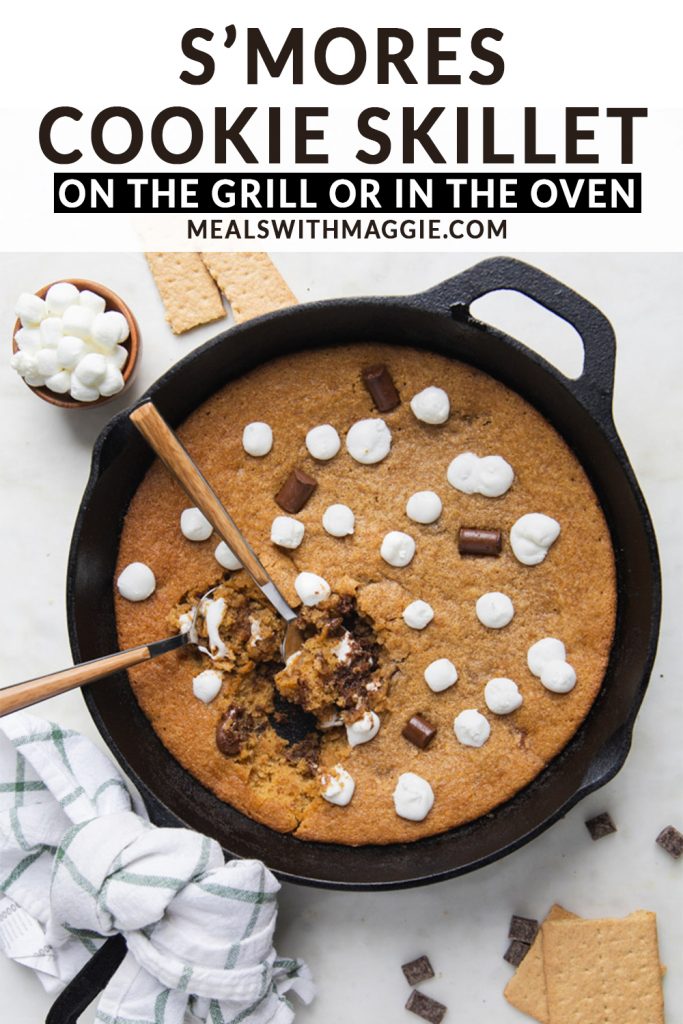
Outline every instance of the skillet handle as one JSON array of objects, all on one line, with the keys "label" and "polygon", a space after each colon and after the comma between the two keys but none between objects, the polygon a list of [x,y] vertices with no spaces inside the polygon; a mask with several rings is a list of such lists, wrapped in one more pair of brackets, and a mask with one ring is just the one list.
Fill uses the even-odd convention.
[{"label": "skillet handle", "polygon": [[108,939],[60,994],[55,1001],[46,1018],[45,1024],[75,1024],[81,1015],[106,986],[116,972],[126,955],[127,949],[124,937],[119,934]]},{"label": "skillet handle", "polygon": [[470,317],[469,306],[477,299],[494,291],[507,290],[516,291],[530,298],[574,327],[582,340],[584,351],[584,363],[581,375],[576,379],[565,378],[565,386],[602,421],[606,415],[610,423],[614,381],[616,344],[613,328],[605,316],[585,298],[542,271],[521,261],[506,257],[496,257],[481,262],[419,296],[421,303],[437,312],[449,311],[455,319],[476,321]]}]

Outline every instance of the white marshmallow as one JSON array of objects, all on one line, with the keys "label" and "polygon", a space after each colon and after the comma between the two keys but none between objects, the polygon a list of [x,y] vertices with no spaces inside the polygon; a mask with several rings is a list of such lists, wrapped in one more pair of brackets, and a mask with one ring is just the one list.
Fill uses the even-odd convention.
[{"label": "white marshmallow", "polygon": [[71,373],[67,370],[62,369],[46,379],[45,384],[49,389],[55,393],[61,394],[65,394],[69,392],[71,387]]},{"label": "white marshmallow", "polygon": [[122,597],[130,601],[142,601],[150,597],[156,586],[156,582],[154,574],[150,567],[140,562],[133,562],[124,568],[117,579],[117,587]]},{"label": "white marshmallow", "polygon": [[541,669],[540,680],[544,687],[550,691],[557,693],[563,694],[571,691],[575,686],[577,677],[574,668],[564,660],[556,659],[552,659],[544,662]]},{"label": "white marshmallow", "polygon": [[107,363],[104,356],[98,353],[90,352],[83,356],[79,361],[76,367],[76,374],[81,383],[88,387],[97,388],[105,378],[107,370]]},{"label": "white marshmallow", "polygon": [[39,328],[22,327],[13,335],[19,350],[34,353],[41,347],[41,340]]},{"label": "white marshmallow", "polygon": [[104,312],[106,307],[106,302],[103,297],[88,289],[85,289],[79,293],[78,299],[78,303],[86,307],[96,316]]},{"label": "white marshmallow", "polygon": [[330,585],[325,579],[318,575],[310,572],[302,572],[297,575],[294,585],[296,592],[302,602],[305,606],[312,607],[329,598],[331,591]]},{"label": "white marshmallow", "polygon": [[63,336],[63,322],[61,317],[48,316],[41,322],[39,330],[40,334],[40,342],[42,346],[47,347],[56,348]]},{"label": "white marshmallow", "polygon": [[510,543],[515,556],[522,564],[531,566],[541,563],[545,558],[551,546],[557,539],[560,533],[560,524],[553,518],[541,513],[527,513],[519,518],[513,525],[510,532]]},{"label": "white marshmallow", "polygon": [[423,524],[430,524],[436,521],[442,513],[442,502],[438,495],[432,491],[419,491],[410,496],[406,505],[406,513],[409,518],[418,523]]},{"label": "white marshmallow", "polygon": [[45,300],[32,293],[24,292],[19,297],[15,306],[15,312],[24,327],[38,325],[48,314],[48,309]]},{"label": "white marshmallow", "polygon": [[232,571],[236,571],[242,568],[242,564],[223,540],[217,546],[214,552],[214,557],[223,568]]},{"label": "white marshmallow", "polygon": [[272,542],[281,547],[289,549],[295,549],[299,547],[303,539],[305,531],[305,527],[303,523],[293,518],[286,516],[278,515],[273,519],[270,537]]},{"label": "white marshmallow", "polygon": [[402,616],[406,625],[411,628],[420,630],[425,628],[434,618],[434,612],[431,606],[426,602],[422,600],[415,600],[408,605],[403,611]]},{"label": "white marshmallow", "polygon": [[562,661],[566,660],[566,649],[564,643],[557,638],[547,637],[536,642],[528,649],[527,656],[527,663],[530,670],[534,675],[540,678],[543,665],[547,662],[553,660],[558,660]]},{"label": "white marshmallow", "polygon": [[267,423],[256,421],[246,425],[243,431],[242,441],[244,450],[250,455],[256,457],[261,457],[266,455],[271,451],[273,444],[273,433],[271,428]]},{"label": "white marshmallow", "polygon": [[323,424],[310,429],[306,435],[305,443],[310,455],[317,460],[326,461],[331,459],[338,454],[341,446],[339,435],[335,428],[329,424]]},{"label": "white marshmallow", "polygon": [[73,335],[84,340],[90,340],[94,317],[91,311],[85,307],[78,305],[72,305],[65,310],[62,317],[63,325],[63,333],[67,335]]},{"label": "white marshmallow", "polygon": [[398,816],[411,821],[423,821],[433,806],[434,802],[434,794],[430,785],[425,779],[413,772],[406,772],[399,776],[393,795],[395,810]]},{"label": "white marshmallow", "polygon": [[326,801],[338,806],[346,806],[352,798],[355,790],[355,781],[346,769],[338,763],[333,768],[323,771],[320,776],[321,786],[321,794]]},{"label": "white marshmallow", "polygon": [[209,538],[213,531],[212,525],[199,509],[195,507],[191,507],[183,510],[180,517],[180,528],[184,537],[193,542],[201,542]]},{"label": "white marshmallow", "polygon": [[441,692],[447,689],[456,683],[458,676],[457,670],[453,662],[446,658],[440,658],[430,663],[424,671],[424,677],[430,689],[434,692]]},{"label": "white marshmallow", "polygon": [[410,402],[411,410],[417,419],[428,424],[437,425],[443,424],[448,419],[450,412],[450,404],[448,395],[442,388],[430,386],[415,395]]},{"label": "white marshmallow", "polygon": [[500,715],[507,715],[518,709],[523,704],[523,698],[515,682],[507,677],[499,677],[489,680],[486,685],[484,693],[486,705],[491,712]]},{"label": "white marshmallow", "polygon": [[79,292],[75,285],[67,282],[59,282],[51,286],[46,295],[46,302],[48,314],[51,316],[61,317],[68,307],[79,303]]},{"label": "white marshmallow", "polygon": [[362,717],[350,724],[346,725],[347,738],[351,748],[368,742],[376,736],[380,728],[380,718],[375,712],[370,710],[365,712]]},{"label": "white marshmallow", "polygon": [[214,700],[220,691],[223,679],[222,672],[211,669],[207,669],[193,677],[193,693],[196,698],[207,704]]},{"label": "white marshmallow", "polygon": [[375,464],[381,461],[390,453],[392,437],[391,432],[385,422],[377,417],[358,421],[352,425],[346,436],[346,447],[351,457],[361,464]]},{"label": "white marshmallow", "polygon": [[468,709],[461,712],[455,717],[453,725],[456,737],[461,744],[477,748],[483,746],[490,736],[490,726],[488,720],[479,712],[475,709]]},{"label": "white marshmallow", "polygon": [[332,648],[332,652],[338,661],[345,663],[349,661],[354,653],[358,646],[355,642],[350,632],[345,630],[341,640]]},{"label": "white marshmallow", "polygon": [[514,605],[508,596],[499,592],[489,592],[479,597],[476,603],[476,613],[481,624],[489,628],[499,629],[508,625],[514,616]]},{"label": "white marshmallow", "polygon": [[391,531],[384,536],[381,546],[380,553],[383,559],[389,564],[395,567],[406,567],[411,561],[414,556],[416,548],[414,539],[409,535],[400,531]]},{"label": "white marshmallow", "polygon": [[25,377],[26,373],[36,372],[36,360],[35,356],[26,351],[20,350],[12,354],[10,361],[10,365],[20,376]]},{"label": "white marshmallow", "polygon": [[223,658],[227,653],[227,648],[220,634],[220,627],[225,616],[226,602],[224,598],[210,599],[203,600],[200,610],[206,627],[208,642],[208,649],[201,647],[199,649],[213,658]]},{"label": "white marshmallow", "polygon": [[70,391],[71,397],[75,400],[83,402],[91,402],[95,401],[100,397],[98,388],[88,386],[82,382],[74,370],[71,375],[71,384]]},{"label": "white marshmallow", "polygon": [[343,537],[354,533],[355,525],[355,517],[353,511],[347,506],[343,504],[334,504],[327,507],[322,518],[322,525],[326,532],[332,536],[337,537]]},{"label": "white marshmallow", "polygon": [[86,307],[80,307],[85,309],[91,317],[91,334],[93,342],[104,350],[109,351],[129,338],[130,330],[126,317],[118,311],[107,311],[95,315]]},{"label": "white marshmallow", "polygon": [[107,360],[107,364],[105,376],[98,386],[100,396],[105,397],[110,397],[122,391],[125,386],[125,382],[123,376],[120,371]]},{"label": "white marshmallow", "polygon": [[60,365],[66,369],[75,369],[81,359],[88,351],[86,343],[83,339],[69,335],[65,335],[60,338],[57,345],[57,355]]},{"label": "white marshmallow", "polygon": [[128,351],[123,345],[117,345],[111,352],[107,354],[107,358],[116,369],[123,370],[129,355]]},{"label": "white marshmallow", "polygon": [[57,373],[61,368],[56,351],[50,348],[43,348],[38,350],[35,356],[35,360],[37,372],[46,378],[50,377]]},{"label": "white marshmallow", "polygon": [[478,494],[488,497],[499,497],[508,491],[514,480],[514,471],[507,461],[498,455],[492,455],[481,458],[472,452],[465,452],[455,457],[449,465],[447,472],[448,482],[456,489],[465,494]]}]

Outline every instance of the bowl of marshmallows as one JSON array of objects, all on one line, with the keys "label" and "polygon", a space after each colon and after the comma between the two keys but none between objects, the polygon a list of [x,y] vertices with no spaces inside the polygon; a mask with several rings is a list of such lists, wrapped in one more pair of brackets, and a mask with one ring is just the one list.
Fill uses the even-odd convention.
[{"label": "bowl of marshmallows", "polygon": [[102,404],[123,391],[130,381],[137,362],[140,342],[137,324],[129,308],[115,293],[103,286],[86,280],[70,279],[47,285],[36,293],[21,293],[15,308],[17,319],[13,337],[11,365],[33,392],[45,401],[62,408],[77,408]]}]

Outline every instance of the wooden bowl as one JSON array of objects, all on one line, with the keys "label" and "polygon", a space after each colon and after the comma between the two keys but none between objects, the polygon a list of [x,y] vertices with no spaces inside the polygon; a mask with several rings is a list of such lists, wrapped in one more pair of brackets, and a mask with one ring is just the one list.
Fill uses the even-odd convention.
[{"label": "wooden bowl", "polygon": [[[24,382],[29,389],[40,398],[53,405],[65,409],[86,409],[101,406],[122,394],[131,382],[137,365],[141,342],[137,322],[129,307],[115,292],[100,284],[87,280],[80,279],[60,278],[59,282],[64,281],[74,285],[79,291],[90,290],[103,298],[106,304],[105,311],[118,311],[125,317],[129,326],[129,338],[121,345],[128,350],[128,357],[121,371],[124,381],[124,388],[115,395],[101,397],[91,402],[80,402],[67,395],[58,394],[44,386],[36,387]],[[18,349],[14,336],[21,326],[21,321],[17,319],[12,336],[12,351],[17,353]],[[52,284],[57,282],[51,282],[35,292],[40,298],[44,298]]]}]

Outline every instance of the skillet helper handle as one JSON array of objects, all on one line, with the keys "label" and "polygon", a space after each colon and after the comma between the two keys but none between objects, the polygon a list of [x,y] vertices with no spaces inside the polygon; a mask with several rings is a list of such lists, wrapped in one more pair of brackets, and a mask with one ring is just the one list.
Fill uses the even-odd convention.
[{"label": "skillet helper handle", "polygon": [[449,310],[454,318],[462,320],[470,319],[469,307],[475,300],[495,291],[504,290],[516,291],[533,300],[574,327],[581,338],[584,350],[584,363],[581,375],[576,379],[566,378],[566,386],[602,422],[606,416],[610,423],[614,383],[616,344],[613,328],[602,312],[585,298],[539,269],[516,259],[505,257],[496,257],[476,264],[455,277],[443,282],[421,296],[423,304],[440,312]]},{"label": "skillet helper handle", "polygon": [[147,401],[130,412],[130,419],[162,461],[234,554],[259,585],[264,587],[269,581],[268,574],[213,490],[177,436],[163,418],[151,401]]},{"label": "skillet helper handle", "polygon": [[75,1024],[81,1015],[107,985],[124,959],[127,949],[124,936],[115,934],[106,941],[56,999],[46,1018],[45,1024]]}]

